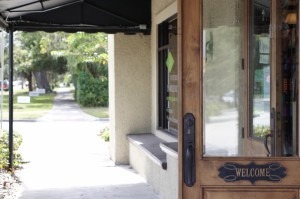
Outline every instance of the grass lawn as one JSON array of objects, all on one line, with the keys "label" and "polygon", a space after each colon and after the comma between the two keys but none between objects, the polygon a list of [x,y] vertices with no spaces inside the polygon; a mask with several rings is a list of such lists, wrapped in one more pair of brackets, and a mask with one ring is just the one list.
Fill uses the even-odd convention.
[{"label": "grass lawn", "polygon": [[81,107],[82,110],[86,113],[90,115],[94,116],[98,118],[108,118],[109,116],[109,114],[108,107]]},{"label": "grass lawn", "polygon": [[[13,104],[14,110],[14,116],[13,114],[14,119],[18,120],[19,119],[36,119],[43,116],[49,112],[52,108],[53,102],[55,95],[54,93],[42,95],[30,98],[30,104],[21,104],[17,103],[17,97],[20,96],[29,96],[29,94],[27,90],[17,90],[15,91],[14,92],[14,106]],[[8,119],[8,96],[9,92],[4,92],[3,116],[3,120]]]}]

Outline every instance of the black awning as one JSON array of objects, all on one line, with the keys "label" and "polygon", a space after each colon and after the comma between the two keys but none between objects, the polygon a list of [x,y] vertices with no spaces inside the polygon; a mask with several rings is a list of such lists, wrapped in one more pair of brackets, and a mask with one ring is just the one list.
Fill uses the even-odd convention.
[{"label": "black awning", "polygon": [[151,26],[151,0],[11,0],[9,1],[0,1],[0,14],[1,16],[0,25],[5,26],[13,26],[14,30],[27,31],[42,31],[53,32],[58,31],[75,32],[79,31],[90,32],[105,32],[110,33],[123,32],[128,34],[141,32],[149,35]]}]

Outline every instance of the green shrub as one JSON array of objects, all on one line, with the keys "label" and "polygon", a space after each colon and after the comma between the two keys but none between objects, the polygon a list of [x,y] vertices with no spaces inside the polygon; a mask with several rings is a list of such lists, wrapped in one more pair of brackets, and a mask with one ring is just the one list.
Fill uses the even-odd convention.
[{"label": "green shrub", "polygon": [[[9,165],[9,151],[8,132],[6,131],[2,131],[4,132],[0,132],[0,169],[8,169]],[[20,154],[17,151],[19,148],[22,142],[22,136],[19,134],[15,132],[13,134],[13,157],[14,161],[13,164],[14,168],[18,168],[22,162],[22,158]]]},{"label": "green shrub", "polygon": [[109,128],[108,127],[104,128],[101,132],[100,130],[100,136],[105,142],[109,142],[110,138]]},{"label": "green shrub", "polygon": [[254,135],[257,137],[262,138],[266,136],[268,134],[270,134],[270,126],[266,125],[258,125],[254,127]]},{"label": "green shrub", "polygon": [[92,75],[86,72],[80,72],[77,77],[76,89],[75,96],[77,102],[83,106],[87,107],[91,107],[108,106],[108,80],[106,79],[101,79],[93,77]]}]

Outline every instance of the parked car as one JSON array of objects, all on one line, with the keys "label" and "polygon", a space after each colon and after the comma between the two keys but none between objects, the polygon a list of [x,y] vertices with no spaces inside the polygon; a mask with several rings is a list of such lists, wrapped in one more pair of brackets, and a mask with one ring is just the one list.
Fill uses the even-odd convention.
[{"label": "parked car", "polygon": [[[8,80],[4,80],[3,83],[3,89],[4,91],[8,91],[9,89],[9,84]],[[0,90],[2,88],[2,84],[0,80],[0,87],[1,85]]]},{"label": "parked car", "polygon": [[226,93],[222,96],[222,100],[227,103],[232,104],[233,104],[235,99],[235,95],[234,90],[230,90],[230,91]]}]

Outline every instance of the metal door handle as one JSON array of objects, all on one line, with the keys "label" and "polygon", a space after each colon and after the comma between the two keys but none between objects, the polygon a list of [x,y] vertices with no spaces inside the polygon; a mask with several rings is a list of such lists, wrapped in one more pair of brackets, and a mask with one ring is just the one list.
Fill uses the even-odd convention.
[{"label": "metal door handle", "polygon": [[267,134],[264,139],[264,145],[267,152],[267,154],[268,158],[271,154],[270,150],[268,146],[268,138],[272,138],[272,134]]},{"label": "metal door handle", "polygon": [[[268,157],[275,157],[276,155],[276,112],[275,108],[273,108],[271,109],[270,120],[270,134],[267,134],[264,139],[264,145],[268,153],[267,154]],[[269,148],[268,143],[268,139],[271,138],[271,151]]]},{"label": "metal door handle", "polygon": [[196,181],[196,177],[195,156],[195,120],[194,116],[190,113],[187,113],[184,117],[184,126],[183,131],[184,129],[183,144],[183,169],[184,181],[187,187],[192,187]]},{"label": "metal door handle", "polygon": [[188,146],[190,147],[187,147],[185,156],[185,160],[184,161],[186,166],[185,169],[186,169],[185,182],[187,186],[192,186],[194,184],[193,179],[193,173],[194,157],[194,150],[192,146]]}]

